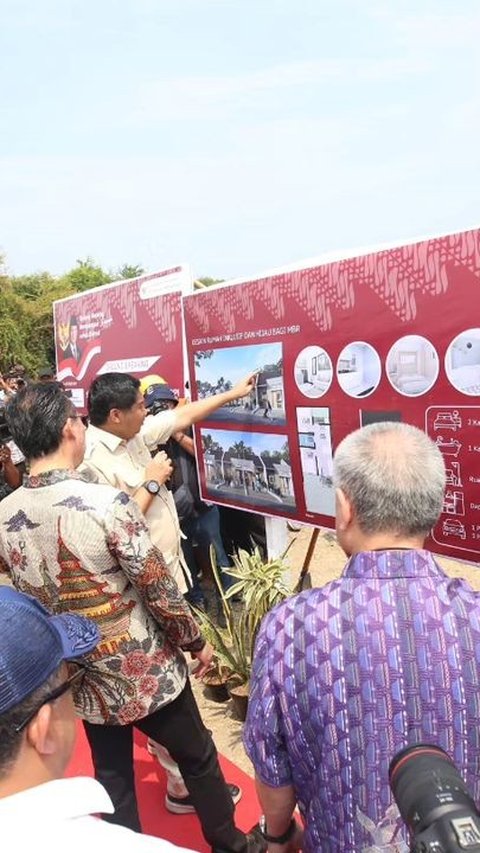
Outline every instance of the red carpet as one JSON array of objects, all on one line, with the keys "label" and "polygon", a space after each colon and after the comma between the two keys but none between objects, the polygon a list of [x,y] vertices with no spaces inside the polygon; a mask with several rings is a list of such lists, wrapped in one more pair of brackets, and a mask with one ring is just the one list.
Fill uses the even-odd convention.
[{"label": "red carpet", "polygon": [[[143,831],[148,834],[165,838],[175,844],[205,853],[210,849],[203,838],[196,815],[172,815],[165,809],[164,800],[166,789],[166,781],[164,772],[157,762],[146,750],[146,737],[137,731],[135,742],[135,760],[137,792]],[[253,780],[227,759],[220,755],[220,762],[227,781],[240,785],[244,795],[236,807],[236,822],[240,829],[248,830],[257,822],[260,812]],[[83,731],[83,727],[79,724],[76,750],[67,772],[68,776],[80,775],[93,776],[89,747]]]}]

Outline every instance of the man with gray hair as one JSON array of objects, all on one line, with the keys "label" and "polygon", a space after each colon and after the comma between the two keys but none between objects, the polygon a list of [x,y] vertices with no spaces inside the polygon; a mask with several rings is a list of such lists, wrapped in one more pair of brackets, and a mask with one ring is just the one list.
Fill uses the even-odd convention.
[{"label": "man with gray hair", "polygon": [[[264,833],[274,853],[299,849],[310,852],[408,850],[407,837],[389,790],[388,765],[397,750],[417,742],[435,742],[452,756],[477,802],[480,797],[480,598],[463,580],[449,578],[423,544],[441,512],[445,482],[444,461],[437,447],[422,431],[405,423],[376,423],[351,433],[339,444],[334,458],[337,539],[349,559],[341,577],[322,588],[306,591],[282,603],[265,617],[256,642],[249,708],[243,741],[255,767],[258,793],[265,814]],[[297,804],[306,823],[303,841],[292,815]]]}]

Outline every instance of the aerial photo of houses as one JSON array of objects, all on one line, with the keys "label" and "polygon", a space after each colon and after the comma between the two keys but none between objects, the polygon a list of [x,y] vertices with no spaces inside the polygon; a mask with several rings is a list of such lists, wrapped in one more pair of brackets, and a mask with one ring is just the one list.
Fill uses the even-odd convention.
[{"label": "aerial photo of houses", "polygon": [[326,407],[318,407],[314,408],[300,407],[297,411],[297,422],[306,509],[310,512],[331,516],[335,516],[335,490],[333,484],[333,461],[330,420],[330,409]]},{"label": "aerial photo of houses", "polygon": [[270,343],[263,345],[255,345],[214,349],[201,351],[195,354],[195,374],[198,397],[203,398],[231,389],[240,380],[250,372],[257,372],[256,386],[248,397],[234,401],[216,410],[208,420],[217,422],[222,421],[246,424],[268,424],[282,425],[286,424],[282,347],[281,343]]},{"label": "aerial photo of houses", "polygon": [[287,436],[268,433],[249,433],[237,431],[209,429],[201,429],[205,483],[208,494],[219,501],[223,498],[236,504],[246,505],[264,511],[271,509],[292,514],[296,509]]}]

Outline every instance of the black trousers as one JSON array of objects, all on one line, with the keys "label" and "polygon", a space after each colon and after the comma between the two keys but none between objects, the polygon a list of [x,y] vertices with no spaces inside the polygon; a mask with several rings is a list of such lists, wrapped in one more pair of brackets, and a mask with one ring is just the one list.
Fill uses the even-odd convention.
[{"label": "black trousers", "polygon": [[240,853],[247,850],[247,840],[245,834],[236,828],[234,822],[234,805],[218,762],[217,752],[210,734],[203,723],[189,681],[176,699],[156,712],[129,725],[97,725],[84,721],[85,730],[91,748],[96,778],[107,789],[116,810],[113,815],[105,815],[104,819],[127,827],[136,831],[141,831],[135,791],[133,759],[133,726],[167,748],[173,759],[177,762],[201,823],[203,834],[215,853],[230,851]]}]

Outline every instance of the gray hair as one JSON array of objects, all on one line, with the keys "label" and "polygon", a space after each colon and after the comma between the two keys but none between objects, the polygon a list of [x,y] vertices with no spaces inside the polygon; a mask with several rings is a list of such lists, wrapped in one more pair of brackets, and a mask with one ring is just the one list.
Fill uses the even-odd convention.
[{"label": "gray hair", "polygon": [[348,435],[337,447],[334,458],[334,476],[335,486],[343,491],[354,506],[359,526],[364,533],[384,532],[389,531],[409,535],[427,534],[436,523],[442,509],[446,475],[443,458],[435,443],[421,430],[409,424],[394,422],[381,422],[366,426]]}]

